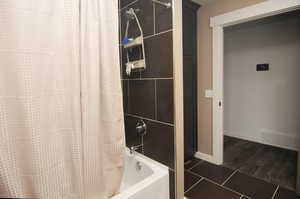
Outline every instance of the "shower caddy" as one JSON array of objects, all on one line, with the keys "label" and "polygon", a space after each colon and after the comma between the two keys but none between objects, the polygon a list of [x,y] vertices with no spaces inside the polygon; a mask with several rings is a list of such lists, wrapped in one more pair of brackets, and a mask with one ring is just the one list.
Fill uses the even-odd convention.
[{"label": "shower caddy", "polygon": [[[145,70],[146,68],[145,54],[144,43],[144,38],[142,29],[138,18],[133,8],[130,8],[130,9],[126,11],[127,21],[125,35],[124,39],[122,41],[123,46],[126,50],[127,61],[126,66],[126,73],[129,77],[131,73],[131,72],[138,69]],[[128,33],[130,22],[130,21],[134,19],[135,19],[136,23],[137,23],[140,34],[138,37],[134,38],[128,38]],[[142,49],[142,58],[137,60],[132,61],[131,62],[129,58],[129,54],[128,50],[133,48],[136,47],[141,47]]]},{"label": "shower caddy", "polygon": [[[144,38],[143,31],[141,27],[140,22],[135,12],[140,10],[131,8],[125,12],[127,20],[125,34],[125,36],[122,42],[124,49],[126,49],[126,53],[127,61],[125,65],[126,65],[126,73],[129,77],[131,73],[131,72],[143,70],[147,69],[146,68],[145,51],[144,42]],[[128,38],[128,34],[130,23],[131,20],[135,20],[139,30],[140,34],[138,37],[134,38]],[[129,50],[136,47],[141,47],[141,58],[136,60],[130,61],[129,56]],[[152,2],[166,7],[167,8],[171,8],[173,4],[159,1],[160,0],[152,0]]]}]

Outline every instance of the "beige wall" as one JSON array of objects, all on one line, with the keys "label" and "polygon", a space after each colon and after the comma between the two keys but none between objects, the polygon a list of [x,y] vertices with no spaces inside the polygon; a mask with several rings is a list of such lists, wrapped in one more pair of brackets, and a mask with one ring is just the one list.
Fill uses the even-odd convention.
[{"label": "beige wall", "polygon": [[241,8],[265,1],[266,0],[220,0],[213,3],[205,5],[199,9],[198,14],[198,151],[208,154],[212,154],[212,100],[205,97],[205,89],[212,89],[212,31],[210,28],[209,23],[210,17],[216,16],[228,12]]}]

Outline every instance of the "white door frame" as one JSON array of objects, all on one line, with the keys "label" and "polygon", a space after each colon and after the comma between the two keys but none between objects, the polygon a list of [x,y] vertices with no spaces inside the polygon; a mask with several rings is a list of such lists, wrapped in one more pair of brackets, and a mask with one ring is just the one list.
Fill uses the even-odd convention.
[{"label": "white door frame", "polygon": [[223,134],[224,130],[223,121],[223,106],[224,82],[223,78],[224,74],[224,45],[224,27],[225,27],[254,20],[287,12],[298,9],[300,8],[300,0],[266,0],[265,2],[257,4],[244,8],[233,11],[225,14],[213,17],[210,20],[210,25],[213,31],[213,90],[214,94],[213,99],[213,162],[216,164],[223,164]]}]

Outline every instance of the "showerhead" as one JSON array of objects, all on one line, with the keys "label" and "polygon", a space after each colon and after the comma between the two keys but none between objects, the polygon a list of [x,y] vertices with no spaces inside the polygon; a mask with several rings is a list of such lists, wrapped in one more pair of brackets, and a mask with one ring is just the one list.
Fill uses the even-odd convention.
[{"label": "showerhead", "polygon": [[139,10],[141,9],[135,9],[131,8],[128,10],[126,10],[125,15],[127,21],[131,21],[131,20],[135,19],[135,14],[141,11]]}]

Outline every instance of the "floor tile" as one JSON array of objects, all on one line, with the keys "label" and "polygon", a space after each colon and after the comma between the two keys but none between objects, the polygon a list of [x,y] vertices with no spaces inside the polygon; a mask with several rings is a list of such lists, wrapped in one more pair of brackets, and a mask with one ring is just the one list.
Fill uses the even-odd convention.
[{"label": "floor tile", "polygon": [[202,180],[201,182],[196,185],[196,186],[186,193],[186,197],[187,197],[190,199],[239,199],[240,197],[241,196],[224,188],[220,186],[210,182],[206,180]]},{"label": "floor tile", "polygon": [[298,156],[297,152],[272,146],[262,144],[240,139],[235,138],[227,136],[224,136],[224,166],[233,169],[237,169],[243,173],[266,181],[292,190],[295,189],[297,172],[297,162]]},{"label": "floor tile", "polygon": [[207,162],[203,162],[192,169],[191,171],[196,173],[201,176],[205,177],[217,183],[222,184],[234,171],[228,168],[222,166],[218,166]]},{"label": "floor tile", "polygon": [[185,171],[184,182],[184,190],[186,191],[190,188],[202,178],[198,176],[193,174],[188,171]]},{"label": "floor tile", "polygon": [[[187,171],[185,171],[184,176],[184,191],[186,191],[201,180],[201,177],[198,176],[191,173]],[[170,199],[174,199],[176,197],[174,196],[175,190],[175,176],[174,171],[170,170],[169,171],[170,190]]]},{"label": "floor tile", "polygon": [[296,195],[297,194],[293,191],[288,190],[280,187],[277,192],[274,198],[275,199],[300,199],[300,197]]},{"label": "floor tile", "polygon": [[256,199],[271,199],[276,189],[276,186],[272,184],[256,178],[251,177],[247,175],[237,172],[225,183],[225,186],[242,194],[250,197]]},{"label": "floor tile", "polygon": [[195,166],[195,165],[200,163],[201,161],[202,163],[202,160],[195,158],[194,159],[186,161],[184,167],[185,169],[189,169]]}]

